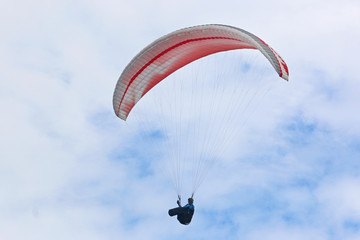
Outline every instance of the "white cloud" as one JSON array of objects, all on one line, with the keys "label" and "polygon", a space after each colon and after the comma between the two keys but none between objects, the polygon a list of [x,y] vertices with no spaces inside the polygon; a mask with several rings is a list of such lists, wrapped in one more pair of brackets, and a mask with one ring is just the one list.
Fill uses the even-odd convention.
[{"label": "white cloud", "polygon": [[359,179],[355,177],[344,177],[342,178],[331,179],[321,184],[317,192],[317,195],[321,204],[322,204],[329,218],[329,221],[333,222],[336,224],[342,224],[342,221],[349,220],[360,221],[360,207],[359,200],[360,196],[359,183]]}]

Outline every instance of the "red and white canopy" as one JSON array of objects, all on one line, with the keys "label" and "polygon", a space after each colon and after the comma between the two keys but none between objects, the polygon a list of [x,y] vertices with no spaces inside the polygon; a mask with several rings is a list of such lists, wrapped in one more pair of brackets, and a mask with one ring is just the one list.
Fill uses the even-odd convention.
[{"label": "red and white canopy", "polygon": [[268,45],[262,40],[253,34],[239,28],[225,25],[220,25],[213,24],[191,27],[178,30],[162,37],[158,39],[145,48],[136,56],[135,56],[122,73],[117,83],[113,98],[113,105],[116,115],[121,119],[125,120],[133,107],[150,89],[169,75],[178,69],[198,59],[217,52],[239,49],[257,49],[267,58],[281,78],[288,80],[289,74],[287,65],[279,55]]}]

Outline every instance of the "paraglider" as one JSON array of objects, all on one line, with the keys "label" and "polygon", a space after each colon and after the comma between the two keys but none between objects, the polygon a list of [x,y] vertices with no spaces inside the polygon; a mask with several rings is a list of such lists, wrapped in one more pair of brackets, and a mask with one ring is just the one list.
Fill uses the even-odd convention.
[{"label": "paraglider", "polygon": [[181,199],[177,200],[178,207],[169,210],[168,213],[171,217],[176,215],[177,217],[177,219],[181,224],[186,225],[190,224],[191,221],[195,210],[195,208],[193,204],[194,201],[192,197],[190,198],[188,198],[188,204],[187,204],[182,207],[181,204]]},{"label": "paraglider", "polygon": [[[289,73],[288,68],[284,60],[271,47],[258,37],[251,33],[242,29],[232,26],[216,24],[210,24],[191,27],[178,30],[159,38],[146,47],[131,60],[122,73],[116,85],[113,97],[113,108],[116,115],[121,119],[125,121],[134,107],[145,94],[170,75],[192,62],[212,54],[231,50],[242,49],[252,49],[259,50],[267,59],[280,77],[285,80],[289,80]],[[181,208],[180,197],[181,183],[175,184],[176,191],[179,197],[178,208],[170,209],[169,216],[176,216],[180,223],[186,225],[190,223],[194,212],[193,197],[196,191],[204,177],[201,168],[206,168],[206,160],[196,162],[196,175],[192,193],[192,197],[188,199],[188,204]],[[181,160],[185,161],[186,157],[182,157],[178,154],[174,166],[175,170],[173,175],[177,182],[182,181],[182,175],[178,173],[182,165]],[[181,134],[181,130],[176,130],[177,134]],[[180,124],[184,119],[180,118]],[[204,158],[205,154],[199,154]],[[184,140],[180,137],[180,141]]]}]

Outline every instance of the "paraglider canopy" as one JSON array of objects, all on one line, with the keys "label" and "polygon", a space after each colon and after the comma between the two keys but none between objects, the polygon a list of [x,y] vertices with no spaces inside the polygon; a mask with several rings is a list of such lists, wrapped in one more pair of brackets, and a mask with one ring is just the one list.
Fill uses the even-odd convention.
[{"label": "paraglider canopy", "polygon": [[282,79],[288,80],[289,74],[287,65],[277,53],[268,45],[262,40],[253,34],[242,29],[226,25],[210,24],[181,29],[164,36],[155,41],[145,48],[129,63],[121,75],[116,86],[113,98],[113,107],[116,114],[119,118],[125,120],[136,103],[153,87],[169,75],[180,68],[193,61],[211,54],[223,51],[238,49],[257,49],[267,58]]}]

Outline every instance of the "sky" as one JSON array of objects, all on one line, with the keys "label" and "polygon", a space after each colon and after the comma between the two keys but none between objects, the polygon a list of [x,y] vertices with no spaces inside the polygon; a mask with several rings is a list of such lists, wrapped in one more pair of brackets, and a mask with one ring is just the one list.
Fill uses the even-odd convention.
[{"label": "sky", "polygon": [[[20,240],[25,239],[85,239],[89,240],[108,239],[134,240],[153,239],[191,239],[296,240],[300,239],[333,240],[360,240],[360,70],[357,59],[360,54],[360,2],[356,0],[314,0],[290,1],[278,0],[230,1],[176,0],[130,1],[119,0],[89,1],[1,0],[0,29],[0,108],[1,112],[0,139],[0,239]],[[160,134],[150,134],[130,121],[124,122],[115,116],[112,106],[112,98],[116,81],[127,64],[138,52],[160,36],[181,28],[210,23],[226,24],[244,29],[260,37],[277,51],[287,63],[290,73],[289,82],[280,81],[258,108],[250,120],[232,140],[222,158],[215,162],[195,196],[195,214],[190,226],[183,226],[167,215],[168,209],[174,207],[177,197],[170,180],[161,169],[164,159]]]}]

